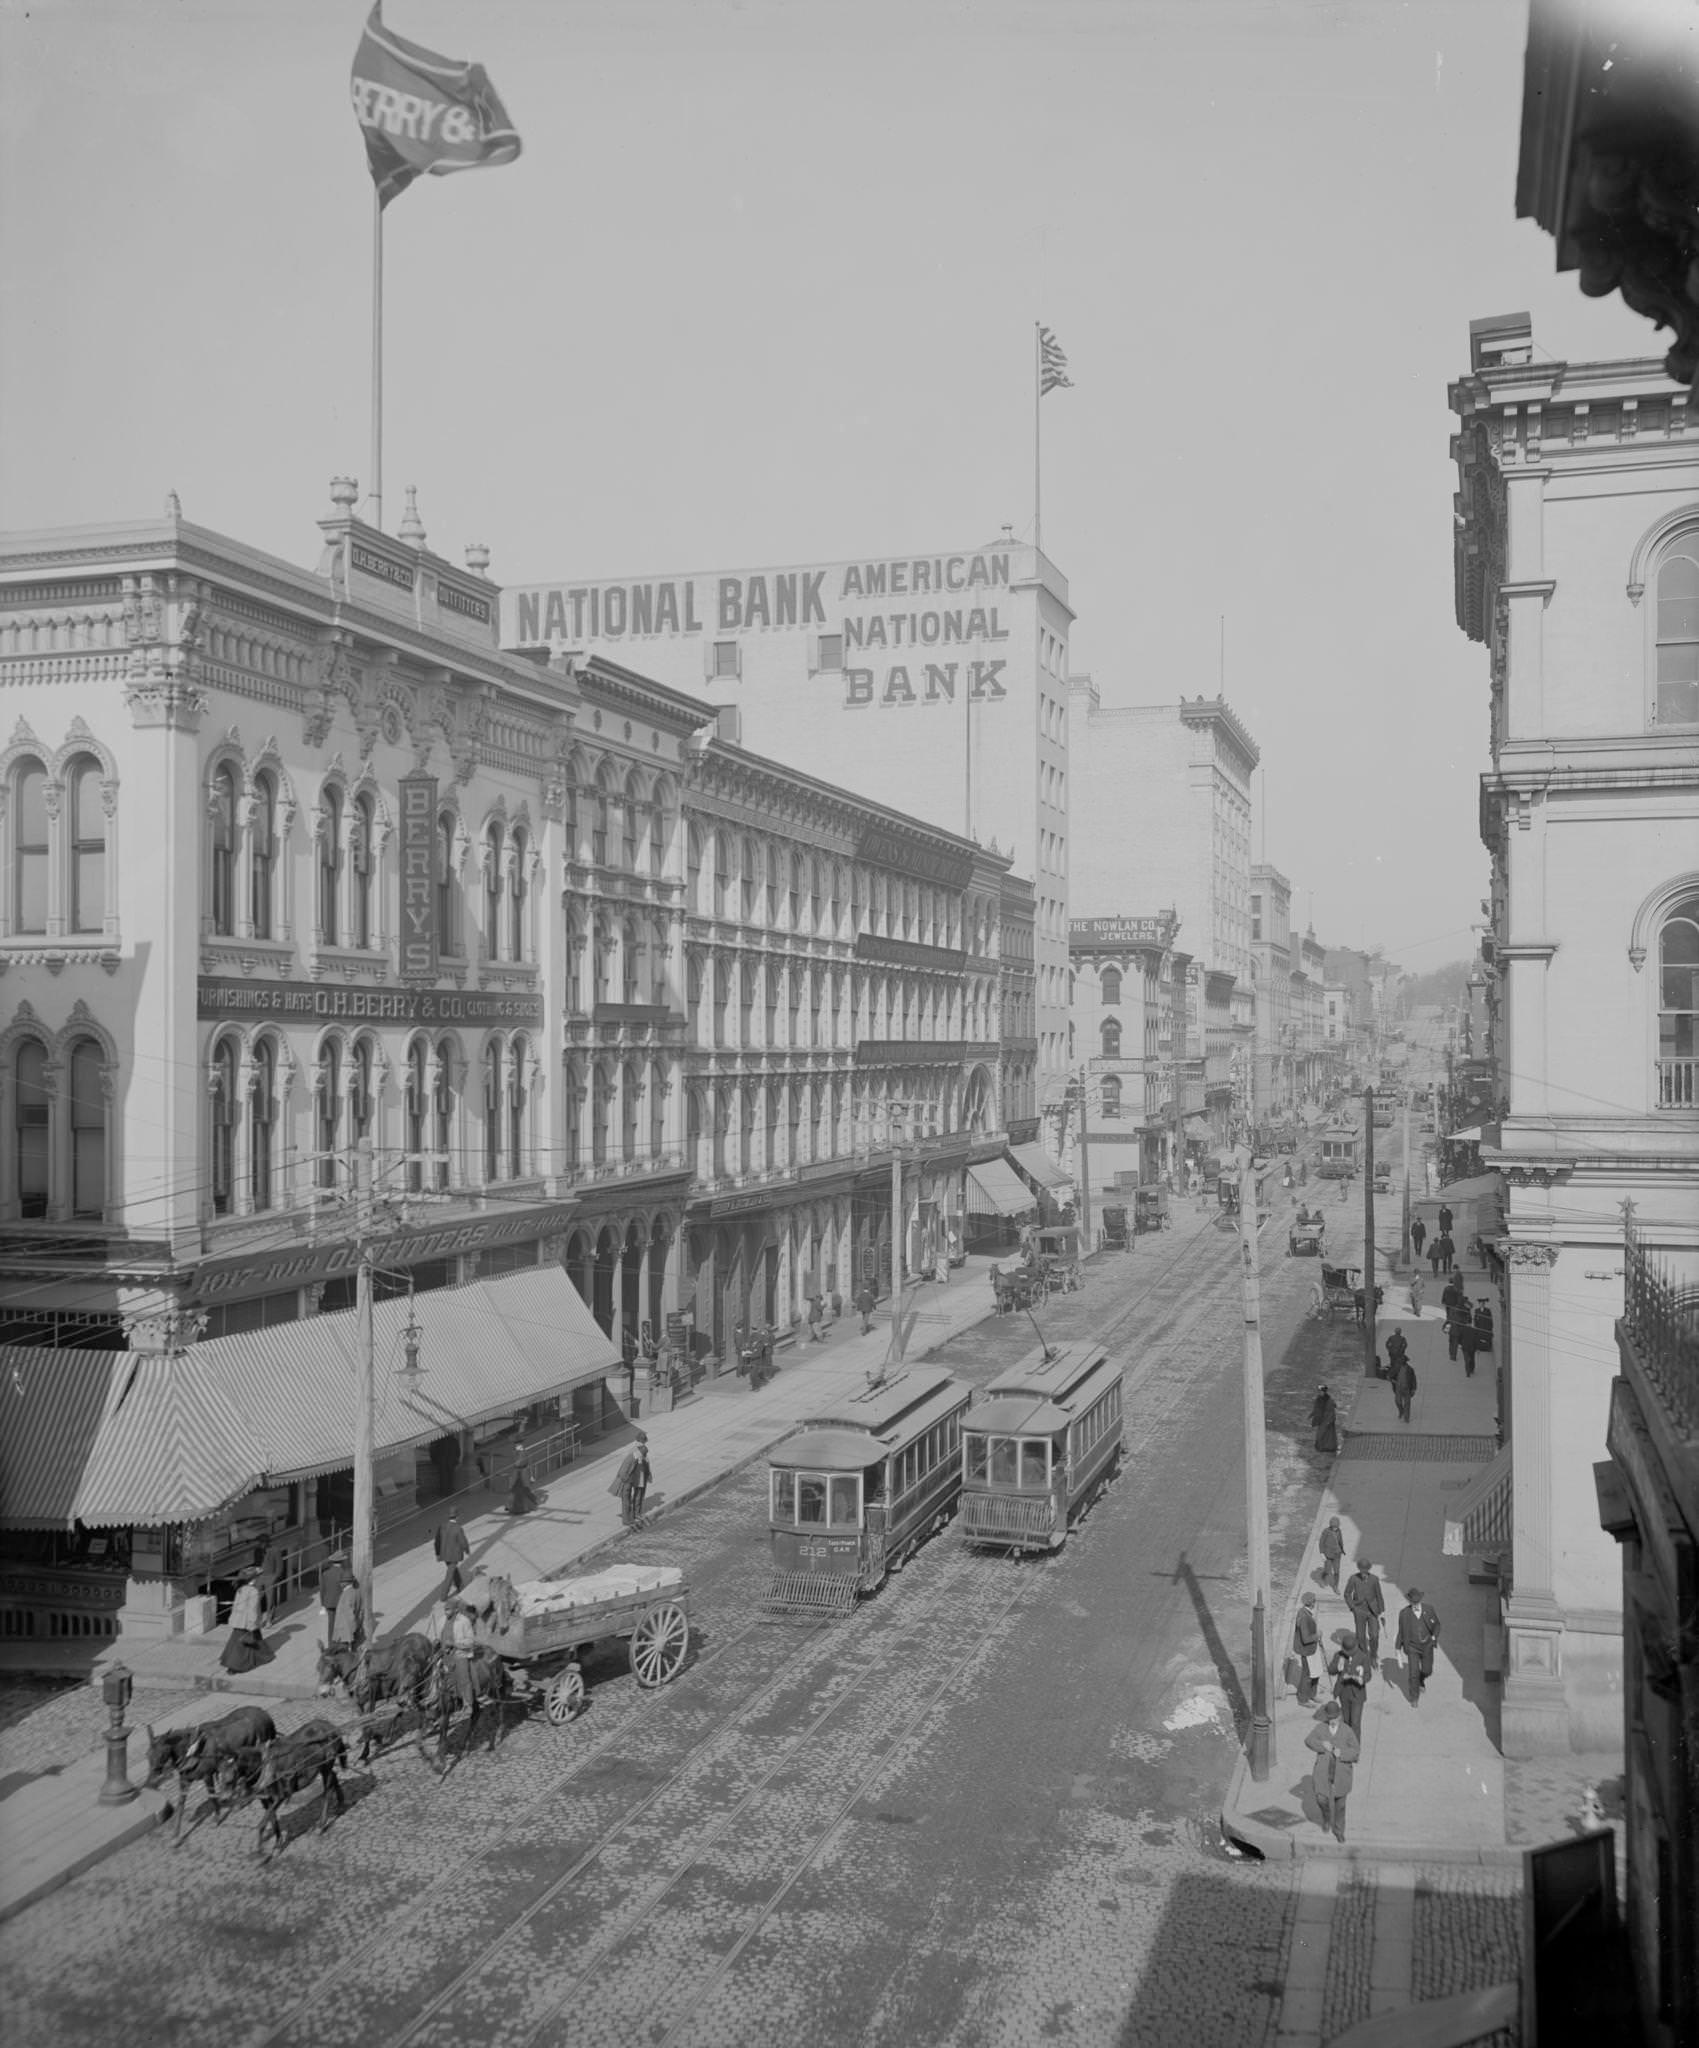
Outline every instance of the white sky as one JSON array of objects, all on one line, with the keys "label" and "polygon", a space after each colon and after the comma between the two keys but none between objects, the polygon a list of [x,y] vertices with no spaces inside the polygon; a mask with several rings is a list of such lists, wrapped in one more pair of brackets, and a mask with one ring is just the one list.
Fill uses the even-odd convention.
[{"label": "white sky", "polygon": [[[1525,16],[1522,0],[1303,5],[1301,0],[844,0],[389,0],[385,20],[416,42],[484,63],[525,143],[517,165],[417,184],[386,212],[386,525],[414,482],[433,547],[450,556],[483,539],[503,583],[932,552],[1032,529],[1032,321],[1055,329],[1076,385],[1045,400],[1044,543],[1074,591],[1073,660],[1114,704],[1215,692],[1224,612],[1227,695],[1263,748],[1267,851],[1328,943],[1377,944],[1416,969],[1462,954],[1487,881],[1474,790],[1487,761],[1487,661],[1453,624],[1448,380],[1465,372],[1470,318],[1528,308],[1541,351],[1574,360],[1661,354],[1668,337],[1554,273],[1551,240],[1512,218]],[[175,487],[188,517],[310,565],[333,473],[367,476],[371,197],[346,85],[366,0],[0,0],[0,526],[16,528],[152,516]]]}]

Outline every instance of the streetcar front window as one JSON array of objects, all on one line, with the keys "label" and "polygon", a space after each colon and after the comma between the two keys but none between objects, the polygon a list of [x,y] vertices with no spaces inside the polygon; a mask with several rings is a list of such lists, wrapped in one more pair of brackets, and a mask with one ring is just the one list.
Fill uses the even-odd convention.
[{"label": "streetcar front window", "polygon": [[788,1522],[794,1520],[794,1475],[787,1472],[773,1471],[770,1475],[771,1497],[771,1520],[775,1522]]},{"label": "streetcar front window", "polygon": [[796,1519],[798,1523],[824,1525],[827,1520],[827,1484],[824,1478],[811,1475],[800,1475],[797,1480],[797,1508]]},{"label": "streetcar front window", "polygon": [[1042,1488],[1048,1484],[1047,1463],[1047,1444],[1042,1440],[1024,1442],[1021,1447],[1022,1486]]},{"label": "streetcar front window", "polygon": [[968,1481],[984,1483],[987,1475],[987,1438],[978,1434],[967,1434],[964,1440],[966,1447],[966,1477]]},{"label": "streetcar front window", "polygon": [[855,1527],[859,1526],[858,1481],[854,1475],[833,1478],[830,1483],[830,1522],[835,1527]]},{"label": "streetcar front window", "polygon": [[991,1480],[994,1485],[1013,1486],[1018,1483],[1018,1461],[1019,1445],[1017,1440],[1004,1437],[993,1437],[991,1441]]}]

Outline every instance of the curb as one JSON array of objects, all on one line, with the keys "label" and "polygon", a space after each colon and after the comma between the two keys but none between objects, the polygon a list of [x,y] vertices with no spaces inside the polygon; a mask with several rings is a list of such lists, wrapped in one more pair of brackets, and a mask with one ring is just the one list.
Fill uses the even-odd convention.
[{"label": "curb", "polygon": [[[1470,1846],[1365,1841],[1341,1843],[1301,1816],[1294,1816],[1294,1828],[1286,1829],[1255,1820],[1236,1810],[1250,1771],[1242,1755],[1237,1763],[1219,1815],[1223,1836],[1271,1861],[1297,1863],[1317,1857],[1347,1862],[1430,1864],[1463,1867],[1522,1867],[1524,1849],[1510,1844]],[[1318,1840],[1298,1839],[1297,1828],[1318,1828]]]},{"label": "curb", "polygon": [[115,1826],[112,1832],[78,1852],[69,1859],[0,1900],[0,1923],[5,1922],[140,1836],[156,1828],[164,1818],[168,1803],[161,1794],[140,1789],[132,1811],[123,1823]]}]

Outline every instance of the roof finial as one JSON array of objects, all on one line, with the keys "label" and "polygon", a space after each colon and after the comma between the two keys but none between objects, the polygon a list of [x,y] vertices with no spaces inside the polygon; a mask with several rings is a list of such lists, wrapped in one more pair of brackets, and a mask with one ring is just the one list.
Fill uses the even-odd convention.
[{"label": "roof finial", "polygon": [[174,490],[168,490],[165,509],[167,517],[174,520],[182,518],[182,510],[179,496]]},{"label": "roof finial", "polygon": [[426,546],[426,533],[417,509],[417,487],[409,484],[405,489],[406,509],[398,530],[398,537],[421,549]]},{"label": "roof finial", "polygon": [[468,568],[477,574],[482,575],[488,570],[490,559],[490,551],[486,544],[479,542],[468,544],[465,550],[465,561]]}]

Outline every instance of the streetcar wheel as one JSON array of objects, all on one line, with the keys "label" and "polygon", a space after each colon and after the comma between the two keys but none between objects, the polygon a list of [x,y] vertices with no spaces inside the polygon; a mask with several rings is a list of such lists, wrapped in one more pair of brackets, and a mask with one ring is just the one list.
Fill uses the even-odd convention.
[{"label": "streetcar wheel", "polygon": [[576,1664],[571,1664],[548,1681],[545,1696],[545,1714],[551,1725],[562,1726],[573,1720],[583,1710],[586,1699],[586,1689],[581,1670]]},{"label": "streetcar wheel", "polygon": [[631,1667],[641,1688],[652,1688],[670,1680],[681,1667],[689,1646],[689,1626],[684,1611],[670,1603],[652,1609],[642,1616],[633,1631],[630,1653]]}]

